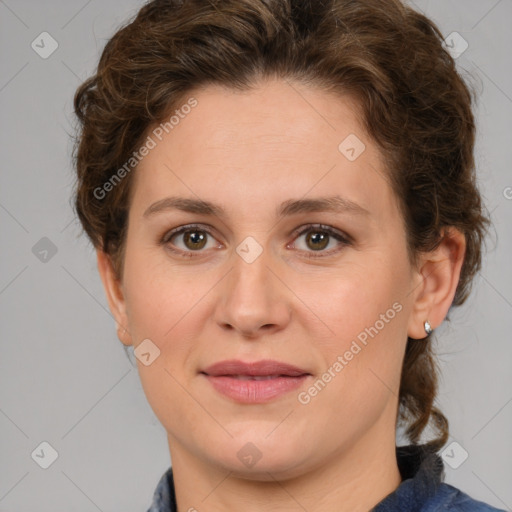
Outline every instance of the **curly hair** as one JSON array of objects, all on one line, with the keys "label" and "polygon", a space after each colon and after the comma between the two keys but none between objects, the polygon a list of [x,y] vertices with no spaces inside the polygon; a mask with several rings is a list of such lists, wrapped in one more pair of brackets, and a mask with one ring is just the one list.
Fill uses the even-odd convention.
[{"label": "curly hair", "polygon": [[[96,70],[76,91],[74,105],[79,124],[73,155],[77,178],[74,208],[87,235],[95,247],[104,251],[111,259],[117,278],[122,279],[126,231],[133,173],[125,172],[114,186],[106,187],[141,145],[151,127],[165,120],[193,89],[217,83],[242,91],[258,86],[260,79],[272,77],[310,85],[325,91],[351,95],[360,104],[363,126],[382,152],[387,165],[386,173],[400,206],[405,223],[408,249],[411,262],[423,251],[435,249],[444,237],[444,228],[453,227],[463,232],[466,240],[466,253],[452,306],[465,302],[474,276],[480,268],[482,247],[489,222],[476,183],[474,157],[475,125],[472,111],[473,95],[443,45],[441,32],[431,20],[397,0],[154,0],[145,4],[106,44]],[[438,436],[426,443],[438,451],[448,440],[448,421],[435,404],[438,370],[430,339],[420,342],[408,338],[402,369],[397,420],[405,425],[404,435],[415,444],[430,421]]]}]

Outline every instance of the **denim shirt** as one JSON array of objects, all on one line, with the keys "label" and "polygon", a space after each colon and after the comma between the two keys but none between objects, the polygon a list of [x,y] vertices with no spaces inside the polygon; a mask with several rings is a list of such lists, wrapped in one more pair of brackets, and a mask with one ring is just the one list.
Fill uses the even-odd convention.
[{"label": "denim shirt", "polygon": [[[402,480],[398,488],[387,496],[372,508],[370,512],[442,512],[446,511],[461,512],[507,512],[503,509],[498,509],[472,498],[458,489],[443,482],[444,476],[444,466],[440,456],[423,445],[410,445],[396,448],[397,461]],[[177,512],[177,508],[172,471],[172,466],[162,476],[154,493],[152,504],[147,512]]]}]

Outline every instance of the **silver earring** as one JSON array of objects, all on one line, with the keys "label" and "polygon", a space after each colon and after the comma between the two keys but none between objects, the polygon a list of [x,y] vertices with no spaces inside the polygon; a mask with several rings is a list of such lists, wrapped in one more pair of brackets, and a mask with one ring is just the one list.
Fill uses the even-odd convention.
[{"label": "silver earring", "polygon": [[428,320],[424,322],[424,328],[427,335],[427,336],[431,334],[433,331],[433,330]]}]

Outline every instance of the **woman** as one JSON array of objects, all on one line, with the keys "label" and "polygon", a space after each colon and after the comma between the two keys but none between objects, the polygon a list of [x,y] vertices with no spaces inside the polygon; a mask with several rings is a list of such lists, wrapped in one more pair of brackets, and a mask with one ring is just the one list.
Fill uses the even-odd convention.
[{"label": "woman", "polygon": [[[159,483],[149,512],[206,510],[409,511],[429,510],[497,511],[443,482],[443,464],[438,452],[448,440],[448,422],[434,404],[438,384],[430,337],[454,305],[463,304],[481,260],[481,247],[488,224],[475,183],[473,153],[474,124],[469,93],[433,22],[396,0],[318,1],[271,0],[151,1],[106,44],[96,74],[78,88],[74,106],[82,126],[76,150],[78,216],[97,251],[98,267],[121,342],[134,348],[141,381],[149,403],[166,430],[172,464]],[[396,447],[396,433],[401,426],[410,445]],[[429,424],[435,436],[426,443],[420,438]]]}]

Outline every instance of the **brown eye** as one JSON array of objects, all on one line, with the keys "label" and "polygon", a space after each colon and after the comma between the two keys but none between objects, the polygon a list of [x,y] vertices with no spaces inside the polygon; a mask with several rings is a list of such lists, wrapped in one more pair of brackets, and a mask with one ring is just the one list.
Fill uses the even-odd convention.
[{"label": "brown eye", "polygon": [[306,243],[310,249],[315,250],[323,250],[328,245],[329,241],[329,234],[321,231],[312,231],[307,234],[306,239]]},{"label": "brown eye", "polygon": [[160,240],[160,244],[172,251],[181,255],[190,257],[195,253],[201,254],[206,253],[208,249],[218,247],[215,237],[206,229],[199,225],[189,225],[177,228],[166,233]]},{"label": "brown eye", "polygon": [[198,250],[203,248],[206,244],[207,240],[207,236],[204,231],[194,230],[191,230],[183,232],[183,241],[187,249],[194,250]]},{"label": "brown eye", "polygon": [[299,229],[292,247],[298,249],[303,256],[312,258],[333,256],[342,250],[343,248],[352,245],[351,237],[327,225],[320,224],[316,225],[311,225],[299,232]]}]

